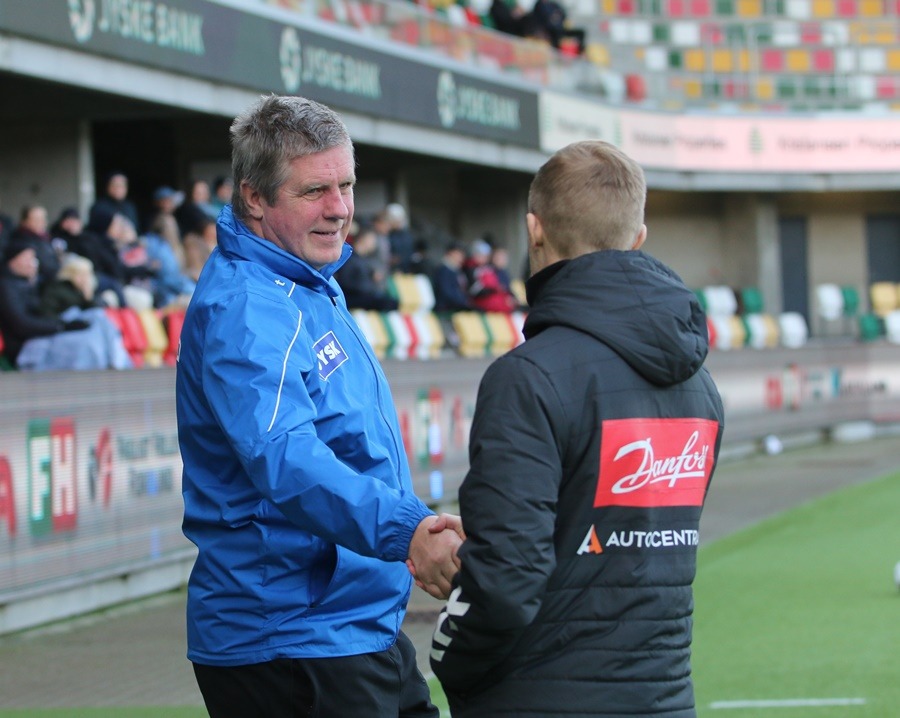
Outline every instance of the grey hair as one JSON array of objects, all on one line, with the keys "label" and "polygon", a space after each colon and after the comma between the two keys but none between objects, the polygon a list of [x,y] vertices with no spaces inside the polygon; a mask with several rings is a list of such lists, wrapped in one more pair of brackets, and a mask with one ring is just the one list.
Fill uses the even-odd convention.
[{"label": "grey hair", "polygon": [[295,158],[325,151],[341,146],[353,147],[349,132],[337,113],[321,104],[303,97],[271,95],[265,95],[235,118],[230,129],[232,149],[232,173],[234,184],[232,203],[234,214],[241,219],[247,219],[248,209],[241,196],[241,185],[245,182],[262,196],[268,204],[274,205],[280,188],[286,179],[289,163]]}]

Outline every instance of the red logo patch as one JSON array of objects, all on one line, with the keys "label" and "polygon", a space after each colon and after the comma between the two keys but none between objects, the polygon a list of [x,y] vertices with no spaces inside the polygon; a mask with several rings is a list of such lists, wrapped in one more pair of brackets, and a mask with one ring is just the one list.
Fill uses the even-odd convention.
[{"label": "red logo patch", "polygon": [[594,507],[615,506],[647,507],[666,506],[702,506],[714,461],[714,450],[719,422],[695,418],[670,419],[636,418],[603,421],[599,476]]}]

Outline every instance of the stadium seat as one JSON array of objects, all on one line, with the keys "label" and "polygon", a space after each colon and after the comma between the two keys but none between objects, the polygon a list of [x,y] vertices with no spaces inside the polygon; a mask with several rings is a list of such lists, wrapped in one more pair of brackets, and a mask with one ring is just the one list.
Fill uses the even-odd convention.
[{"label": "stadium seat", "polygon": [[856,318],[860,309],[860,299],[859,292],[855,286],[843,285],[841,289],[844,302],[844,316]]},{"label": "stadium seat", "polygon": [[758,287],[753,286],[743,287],[740,291],[740,305],[739,309],[740,313],[745,315],[762,313],[764,309],[764,304],[762,294]]},{"label": "stadium seat", "polygon": [[144,367],[144,353],[147,348],[147,340],[142,323],[135,310],[130,307],[120,307],[118,308],[109,308],[105,310],[108,317],[121,332],[124,346],[136,368]]},{"label": "stadium seat", "polygon": [[520,279],[513,279],[510,284],[510,290],[515,297],[521,307],[527,306],[527,299],[525,285],[524,281]]},{"label": "stadium seat", "polygon": [[892,282],[875,282],[870,287],[870,296],[872,312],[878,316],[883,318],[890,312],[898,308],[898,295],[896,285]]},{"label": "stadium seat", "polygon": [[420,299],[420,305],[419,309],[428,312],[433,311],[435,304],[435,298],[431,281],[427,275],[421,274],[413,275]]},{"label": "stadium seat", "polygon": [[889,312],[884,318],[885,339],[892,344],[900,344],[900,309]]},{"label": "stadium seat", "polygon": [[462,357],[478,357],[483,356],[488,352],[489,336],[487,330],[480,313],[472,311],[461,311],[454,313],[451,317],[453,327],[459,339],[458,352]]},{"label": "stadium seat", "polygon": [[702,289],[705,300],[707,314],[713,316],[730,316],[735,314],[737,310],[737,300],[734,290],[727,286],[723,285],[706,286]]},{"label": "stadium seat", "polygon": [[767,347],[768,331],[764,320],[760,313],[745,315],[744,320],[747,330],[747,345],[755,349],[763,349]]},{"label": "stadium seat", "polygon": [[146,345],[144,351],[144,366],[156,368],[163,366],[163,358],[169,346],[169,337],[161,319],[156,310],[151,308],[135,311],[140,321],[146,340]]},{"label": "stadium seat", "polygon": [[177,360],[181,332],[183,327],[185,316],[185,309],[178,308],[168,311],[164,317],[164,325],[166,330],[168,341],[167,347],[163,356],[163,363],[169,366],[174,366]]},{"label": "stadium seat", "polygon": [[815,294],[816,300],[816,315],[819,322],[819,333],[824,336],[829,333],[829,329],[844,318],[844,295],[839,285],[835,283],[824,283],[816,286]]},{"label": "stadium seat", "polygon": [[358,326],[372,348],[376,356],[382,360],[385,356],[385,352],[388,342],[387,336],[381,316],[376,311],[355,309],[350,312]]},{"label": "stadium seat", "polygon": [[733,342],[732,327],[729,316],[714,315],[709,317],[714,330],[711,334],[711,346],[721,350],[729,350],[733,348]]},{"label": "stadium seat", "polygon": [[731,348],[736,349],[740,349],[744,347],[748,340],[748,332],[747,327],[742,318],[736,315],[733,315],[727,318],[731,335]]},{"label": "stadium seat", "polygon": [[410,347],[413,341],[413,337],[404,319],[399,311],[391,311],[384,314],[385,321],[385,325],[390,328],[392,339],[391,347],[386,353],[387,357],[399,359],[407,359],[409,356]]},{"label": "stadium seat", "polygon": [[867,313],[859,316],[858,322],[859,328],[859,336],[861,341],[866,342],[876,341],[885,335],[884,319],[873,313]]},{"label": "stadium seat", "polygon": [[3,353],[5,345],[3,338],[2,333],[0,333],[0,371],[5,371],[14,369],[13,365],[9,361],[4,355]]},{"label": "stadium seat", "polygon": [[789,348],[800,348],[806,344],[808,337],[808,327],[805,319],[802,314],[795,312],[785,312],[780,315],[778,319],[781,341],[782,346]]},{"label": "stadium seat", "polygon": [[516,345],[517,341],[517,332],[508,314],[496,312],[488,312],[484,316],[491,338],[491,343],[487,350],[494,356],[499,356],[506,353]]}]

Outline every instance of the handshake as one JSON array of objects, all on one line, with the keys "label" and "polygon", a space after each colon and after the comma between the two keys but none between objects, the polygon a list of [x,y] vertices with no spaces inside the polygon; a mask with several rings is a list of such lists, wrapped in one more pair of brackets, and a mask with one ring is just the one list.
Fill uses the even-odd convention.
[{"label": "handshake", "polygon": [[409,555],[406,564],[418,587],[437,599],[445,599],[449,596],[453,579],[461,565],[457,552],[459,547],[465,539],[461,518],[451,514],[442,514],[438,516],[429,516],[422,520],[416,529],[410,542]]}]

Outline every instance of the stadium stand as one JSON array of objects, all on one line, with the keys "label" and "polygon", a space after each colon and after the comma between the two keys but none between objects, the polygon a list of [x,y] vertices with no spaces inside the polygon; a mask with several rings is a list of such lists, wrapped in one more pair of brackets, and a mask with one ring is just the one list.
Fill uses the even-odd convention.
[{"label": "stadium stand", "polygon": [[[613,102],[676,110],[696,107],[770,111],[798,111],[895,109],[900,101],[900,11],[893,0],[600,0],[565,3],[572,24],[586,28],[588,43],[582,60],[564,48],[559,53],[544,43],[494,32],[485,9],[466,0],[432,0],[428,3],[358,2],[351,0],[320,0],[315,4],[318,17],[476,65],[509,72],[542,84],[601,95]],[[304,12],[308,4],[300,0],[267,0],[272,4]]]}]

